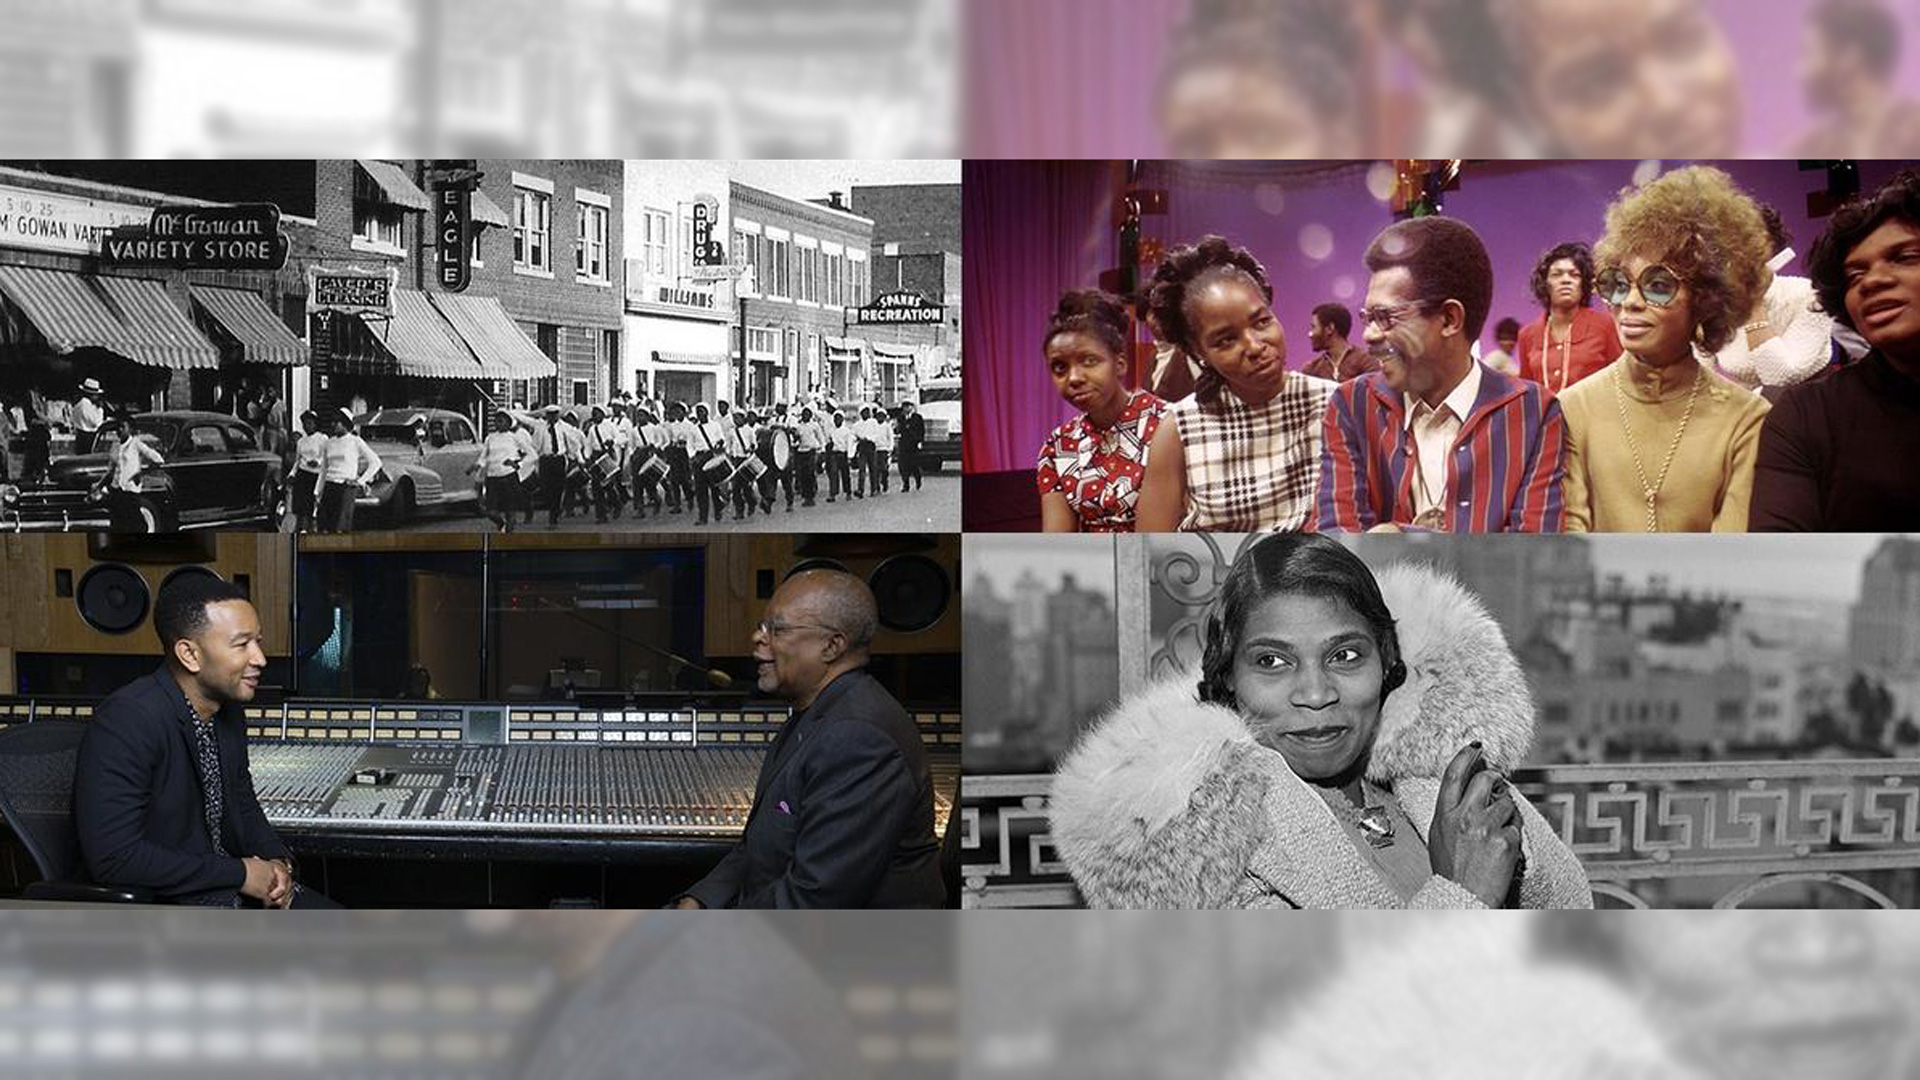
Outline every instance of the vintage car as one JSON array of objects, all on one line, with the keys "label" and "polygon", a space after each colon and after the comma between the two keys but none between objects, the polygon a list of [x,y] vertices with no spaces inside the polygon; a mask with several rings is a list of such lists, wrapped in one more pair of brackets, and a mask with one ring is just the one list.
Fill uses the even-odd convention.
[{"label": "vintage car", "polygon": [[[478,498],[477,477],[470,471],[482,450],[471,420],[462,413],[436,408],[404,408],[377,411],[360,417],[355,424],[360,435],[381,460],[381,470],[368,491],[356,499],[357,512],[375,514],[378,520],[390,526],[410,520],[419,508],[474,504]],[[415,420],[424,422],[428,434],[425,443],[415,443]]]},{"label": "vintage car", "polygon": [[[278,454],[260,449],[255,432],[248,424],[228,414],[182,410],[147,413],[132,418],[135,435],[147,437],[166,463],[148,468],[141,476],[142,515],[151,532],[223,527],[277,528],[286,510],[282,460]],[[44,482],[26,486],[0,485],[0,531],[59,531],[107,528],[111,521],[102,495],[113,454],[109,451],[53,459]]]}]

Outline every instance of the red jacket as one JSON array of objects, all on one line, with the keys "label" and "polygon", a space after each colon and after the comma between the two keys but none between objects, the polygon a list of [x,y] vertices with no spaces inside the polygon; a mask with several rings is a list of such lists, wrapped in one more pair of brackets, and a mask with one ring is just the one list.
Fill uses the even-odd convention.
[{"label": "red jacket", "polygon": [[[1479,393],[1446,462],[1446,530],[1456,532],[1559,532],[1565,527],[1563,494],[1565,429],[1559,406],[1539,385],[1483,368]],[[1318,530],[1359,532],[1388,521],[1406,527],[1414,520],[1412,433],[1407,429],[1402,394],[1387,387],[1381,374],[1374,373],[1339,385],[1325,415],[1315,526]]]}]

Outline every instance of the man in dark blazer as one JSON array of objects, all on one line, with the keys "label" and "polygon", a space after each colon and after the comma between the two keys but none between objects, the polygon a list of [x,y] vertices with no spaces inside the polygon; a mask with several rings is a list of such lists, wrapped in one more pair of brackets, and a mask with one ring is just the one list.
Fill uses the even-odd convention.
[{"label": "man in dark blazer", "polygon": [[753,638],[759,690],[791,701],[795,709],[766,754],[744,836],[715,869],[678,899],[677,906],[719,908],[927,908],[944,906],[934,828],[932,779],[919,733],[906,711],[864,670],[878,619],[874,596],[860,579],[842,571],[818,570],[794,574],[775,593]]},{"label": "man in dark blazer", "polygon": [[97,882],[149,889],[163,902],[239,907],[243,899],[271,908],[335,906],[323,896],[305,891],[294,881],[292,856],[270,826],[256,798],[248,765],[243,704],[253,698],[266,661],[257,614],[241,589],[210,575],[183,575],[162,587],[153,616],[165,655],[163,667],[119,689],[99,705],[79,748],[73,802],[77,838],[89,875]]}]

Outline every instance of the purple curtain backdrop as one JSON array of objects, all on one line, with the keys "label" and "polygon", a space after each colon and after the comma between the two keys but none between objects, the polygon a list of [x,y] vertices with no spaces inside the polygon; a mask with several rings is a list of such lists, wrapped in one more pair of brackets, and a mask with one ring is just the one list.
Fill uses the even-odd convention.
[{"label": "purple curtain backdrop", "polygon": [[[1117,168],[1101,162],[968,162],[965,169],[968,320],[966,470],[979,473],[1032,468],[1039,444],[1073,410],[1055,395],[1039,356],[1038,339],[1062,290],[1092,285],[1117,257],[1110,205]],[[1146,162],[1141,168],[1141,184],[1170,191],[1168,214],[1144,219],[1143,234],[1173,245],[1215,231],[1248,248],[1264,263],[1275,286],[1275,308],[1286,330],[1289,367],[1301,367],[1312,357],[1306,338],[1310,309],[1330,299],[1357,309],[1366,287],[1364,248],[1393,218],[1366,183],[1371,163]],[[1459,190],[1446,195],[1445,212],[1476,227],[1488,245],[1495,269],[1495,301],[1482,342],[1492,348],[1492,325],[1503,315],[1527,322],[1540,313],[1527,282],[1538,255],[1562,240],[1596,241],[1602,230],[1606,205],[1635,175],[1635,162],[1470,162]],[[1794,162],[1718,161],[1751,195],[1778,208],[1803,255],[1822,228],[1806,216],[1806,195],[1824,187],[1824,173],[1801,173]],[[1896,172],[1902,162],[1864,162],[1862,182],[1868,191]]]},{"label": "purple curtain backdrop", "polygon": [[[1153,91],[1171,29],[1186,8],[1186,0],[968,0],[961,78],[967,104],[964,128],[968,158],[1028,158],[1161,157],[1167,152],[1151,119]],[[1796,71],[1806,13],[1819,0],[1707,0],[1720,19],[1739,58],[1747,102],[1743,152],[1756,156],[1782,153],[1809,125]],[[1906,46],[1898,82],[1908,94],[1920,90],[1920,3],[1904,0],[1889,5],[1903,21]],[[1397,83],[1400,73],[1391,71],[1383,77]]]},{"label": "purple curtain backdrop", "polygon": [[1096,284],[1099,273],[1113,263],[1115,246],[1111,214],[1120,171],[1110,162],[967,162],[963,164],[966,333],[968,338],[964,398],[963,470],[973,471],[1031,468],[1043,437],[1068,416],[1071,408],[1058,398],[1040,360],[1037,337],[1067,288]]}]

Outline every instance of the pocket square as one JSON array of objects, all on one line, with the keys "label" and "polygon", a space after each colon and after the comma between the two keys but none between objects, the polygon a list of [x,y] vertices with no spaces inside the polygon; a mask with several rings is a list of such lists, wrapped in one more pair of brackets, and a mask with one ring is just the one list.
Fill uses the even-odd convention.
[{"label": "pocket square", "polygon": [[791,814],[792,811],[786,801],[782,800],[777,803],[778,809],[783,813]]}]

